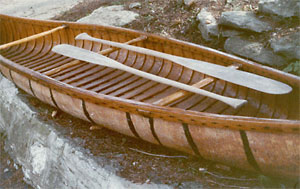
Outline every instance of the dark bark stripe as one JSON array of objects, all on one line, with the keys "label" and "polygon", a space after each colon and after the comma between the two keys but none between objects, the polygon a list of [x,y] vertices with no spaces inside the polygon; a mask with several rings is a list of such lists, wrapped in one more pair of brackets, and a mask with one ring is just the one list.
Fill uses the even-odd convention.
[{"label": "dark bark stripe", "polygon": [[126,112],[126,116],[128,124],[129,127],[131,131],[134,135],[135,137],[140,138],[140,137],[135,129],[134,125],[131,118],[130,113]]},{"label": "dark bark stripe", "polygon": [[49,88],[51,99],[54,105],[58,108],[59,108],[54,98],[53,93],[51,88]]},{"label": "dark bark stripe", "polygon": [[34,97],[35,96],[36,98],[36,96],[32,87],[31,81],[32,80],[28,79],[30,89]]},{"label": "dark bark stripe", "polygon": [[199,151],[195,143],[194,142],[192,137],[190,133],[188,124],[184,123],[182,123],[183,128],[185,133],[185,135],[190,146],[196,155],[200,157],[200,159],[204,159],[203,158],[199,152]]},{"label": "dark bark stripe", "polygon": [[13,77],[12,76],[11,69],[9,69],[9,74],[11,78],[11,80],[14,84],[15,83]]},{"label": "dark bark stripe", "polygon": [[149,119],[150,128],[153,136],[157,141],[159,144],[163,146],[158,137],[155,131],[154,125],[154,121],[153,118],[149,117],[151,118],[147,118]]},{"label": "dark bark stripe", "polygon": [[86,108],[86,105],[84,100],[82,100],[82,103],[83,111],[86,117],[92,124],[96,124],[92,118],[91,118],[89,113]]},{"label": "dark bark stripe", "polygon": [[240,135],[243,143],[244,149],[248,162],[256,171],[261,172],[261,170],[258,165],[253,154],[249,144],[248,138],[245,131],[240,130]]}]

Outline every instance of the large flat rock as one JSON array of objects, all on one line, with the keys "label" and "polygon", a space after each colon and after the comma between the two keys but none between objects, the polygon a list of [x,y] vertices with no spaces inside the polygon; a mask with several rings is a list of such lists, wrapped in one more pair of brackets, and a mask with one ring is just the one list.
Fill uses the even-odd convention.
[{"label": "large flat rock", "polygon": [[61,13],[70,9],[74,6],[83,1],[84,0],[0,0],[0,13],[14,16],[27,17],[39,19],[49,19]]},{"label": "large flat rock", "polygon": [[219,22],[219,24],[226,26],[231,27],[238,29],[246,30],[261,33],[259,32],[264,32],[272,30],[272,28],[269,23],[264,22],[259,19],[253,12],[243,11],[229,11],[227,12],[223,12],[221,15]]},{"label": "large flat rock", "polygon": [[296,16],[300,17],[300,0],[260,0],[259,3],[259,11],[266,14],[272,14],[280,16],[285,18],[289,17]]},{"label": "large flat rock", "polygon": [[133,21],[139,16],[137,13],[130,11],[124,10],[124,6],[120,5],[114,5],[116,6],[101,7],[92,12],[91,14],[78,20],[77,22],[93,24],[107,25],[118,26],[123,26]]}]

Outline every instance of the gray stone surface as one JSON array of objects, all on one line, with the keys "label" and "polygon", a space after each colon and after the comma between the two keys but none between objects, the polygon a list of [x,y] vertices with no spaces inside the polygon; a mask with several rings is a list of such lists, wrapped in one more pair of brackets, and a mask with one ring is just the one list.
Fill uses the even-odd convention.
[{"label": "gray stone surface", "polygon": [[2,14],[6,14],[14,16],[18,16],[34,18],[41,19],[49,19],[61,13],[70,9],[74,6],[83,1],[84,0],[0,0],[0,13]]},{"label": "gray stone surface", "polygon": [[120,5],[114,5],[116,6],[101,7],[92,12],[91,14],[78,20],[77,22],[93,24],[107,25],[118,26],[122,26],[127,24],[133,21],[139,16],[137,13],[130,11],[124,10],[124,6]]},{"label": "gray stone surface", "polygon": [[264,22],[259,19],[253,12],[243,11],[231,11],[227,12],[223,12],[221,15],[219,22],[219,24],[226,26],[233,27],[233,28],[247,30],[257,32],[263,32],[272,30],[272,28],[269,23]]},{"label": "gray stone surface", "polygon": [[300,17],[300,0],[260,0],[259,3],[259,12],[265,13],[268,14],[274,14],[283,17],[289,17],[296,16]]},{"label": "gray stone surface", "polygon": [[218,36],[219,32],[218,29],[218,25],[215,18],[214,17],[210,12],[208,12],[206,8],[203,8],[197,16],[197,20],[199,21],[198,29],[199,29],[201,33],[203,38],[207,41],[210,41],[214,39],[212,38]]},{"label": "gray stone surface", "polygon": [[277,67],[280,67],[286,65],[287,63],[284,58],[280,56],[273,53],[273,51],[264,47],[263,44],[257,42],[253,42],[249,40],[242,38],[238,36],[236,36],[227,39],[224,47],[226,51],[232,54],[234,54],[256,61],[265,65]]},{"label": "gray stone surface", "polygon": [[114,171],[116,168],[110,161],[103,158],[93,156],[84,149],[78,146],[70,139],[64,136],[63,128],[56,129],[55,125],[43,122],[38,118],[38,114],[19,98],[19,91],[14,85],[0,74],[0,131],[6,135],[5,148],[13,158],[22,168],[26,181],[36,188],[81,188],[79,189],[89,188],[93,189],[98,188],[169,188],[167,185],[143,184],[135,184],[117,176]]},{"label": "gray stone surface", "polygon": [[221,33],[222,37],[228,38],[229,37],[238,36],[243,34],[244,32],[239,30],[238,32],[238,30],[230,29],[222,29]]},{"label": "gray stone surface", "polygon": [[296,32],[296,33],[291,34],[283,37],[279,39],[274,39],[276,38],[271,39],[271,47],[274,51],[275,52],[283,55],[288,59],[290,60],[295,59],[300,59],[300,32]]}]

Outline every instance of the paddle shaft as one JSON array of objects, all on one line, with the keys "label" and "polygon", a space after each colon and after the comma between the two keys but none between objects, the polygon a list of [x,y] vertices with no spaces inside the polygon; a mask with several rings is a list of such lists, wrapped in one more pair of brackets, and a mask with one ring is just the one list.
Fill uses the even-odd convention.
[{"label": "paddle shaft", "polygon": [[99,54],[83,49],[69,45],[63,44],[65,45],[57,45],[51,50],[59,54],[91,63],[109,67],[122,70],[139,76],[151,80],[171,86],[178,88],[195,93],[209,97],[214,99],[219,100],[235,108],[237,108],[241,106],[247,102],[246,100],[241,100],[223,96],[207,91],[200,89],[181,83],[165,78],[161,77],[145,72],[136,69],[125,65]]},{"label": "paddle shaft", "polygon": [[247,72],[242,71],[238,70],[234,70],[226,67],[210,63],[198,60],[191,59],[172,55],[144,48],[105,40],[92,37],[85,33],[83,33],[78,35],[75,39],[89,40],[105,44],[112,46],[121,48],[148,55],[168,60],[180,65],[191,69],[208,75],[219,79],[250,88],[259,91],[266,93],[273,94],[284,94],[289,93],[292,89],[291,87],[283,83],[261,76]]}]

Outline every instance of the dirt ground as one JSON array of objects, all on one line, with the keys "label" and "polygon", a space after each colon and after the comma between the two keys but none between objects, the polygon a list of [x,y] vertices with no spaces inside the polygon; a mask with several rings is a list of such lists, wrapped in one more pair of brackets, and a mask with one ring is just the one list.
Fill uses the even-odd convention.
[{"label": "dirt ground", "polygon": [[[125,5],[125,9],[136,12],[140,15],[136,21],[124,26],[124,27],[170,37],[212,47],[216,49],[223,49],[221,48],[223,42],[221,39],[213,42],[206,42],[202,39],[201,34],[197,27],[198,25],[196,18],[197,15],[202,8],[206,7],[209,12],[210,10],[217,19],[223,11],[228,11],[233,10],[234,6],[230,4],[227,4],[227,0],[221,0],[217,1],[205,0],[197,1],[193,4],[189,6],[185,5],[182,0],[172,0],[168,1],[152,0],[118,0],[112,2],[108,0],[101,1],[93,0],[87,0],[79,4],[69,11],[52,19],[57,20],[62,20],[75,21],[82,17],[91,13],[92,11],[101,6],[118,5]],[[244,10],[257,10],[258,0],[242,0],[234,5],[240,7]],[[136,2],[141,3],[141,7],[137,8],[129,9],[129,5]]]}]

